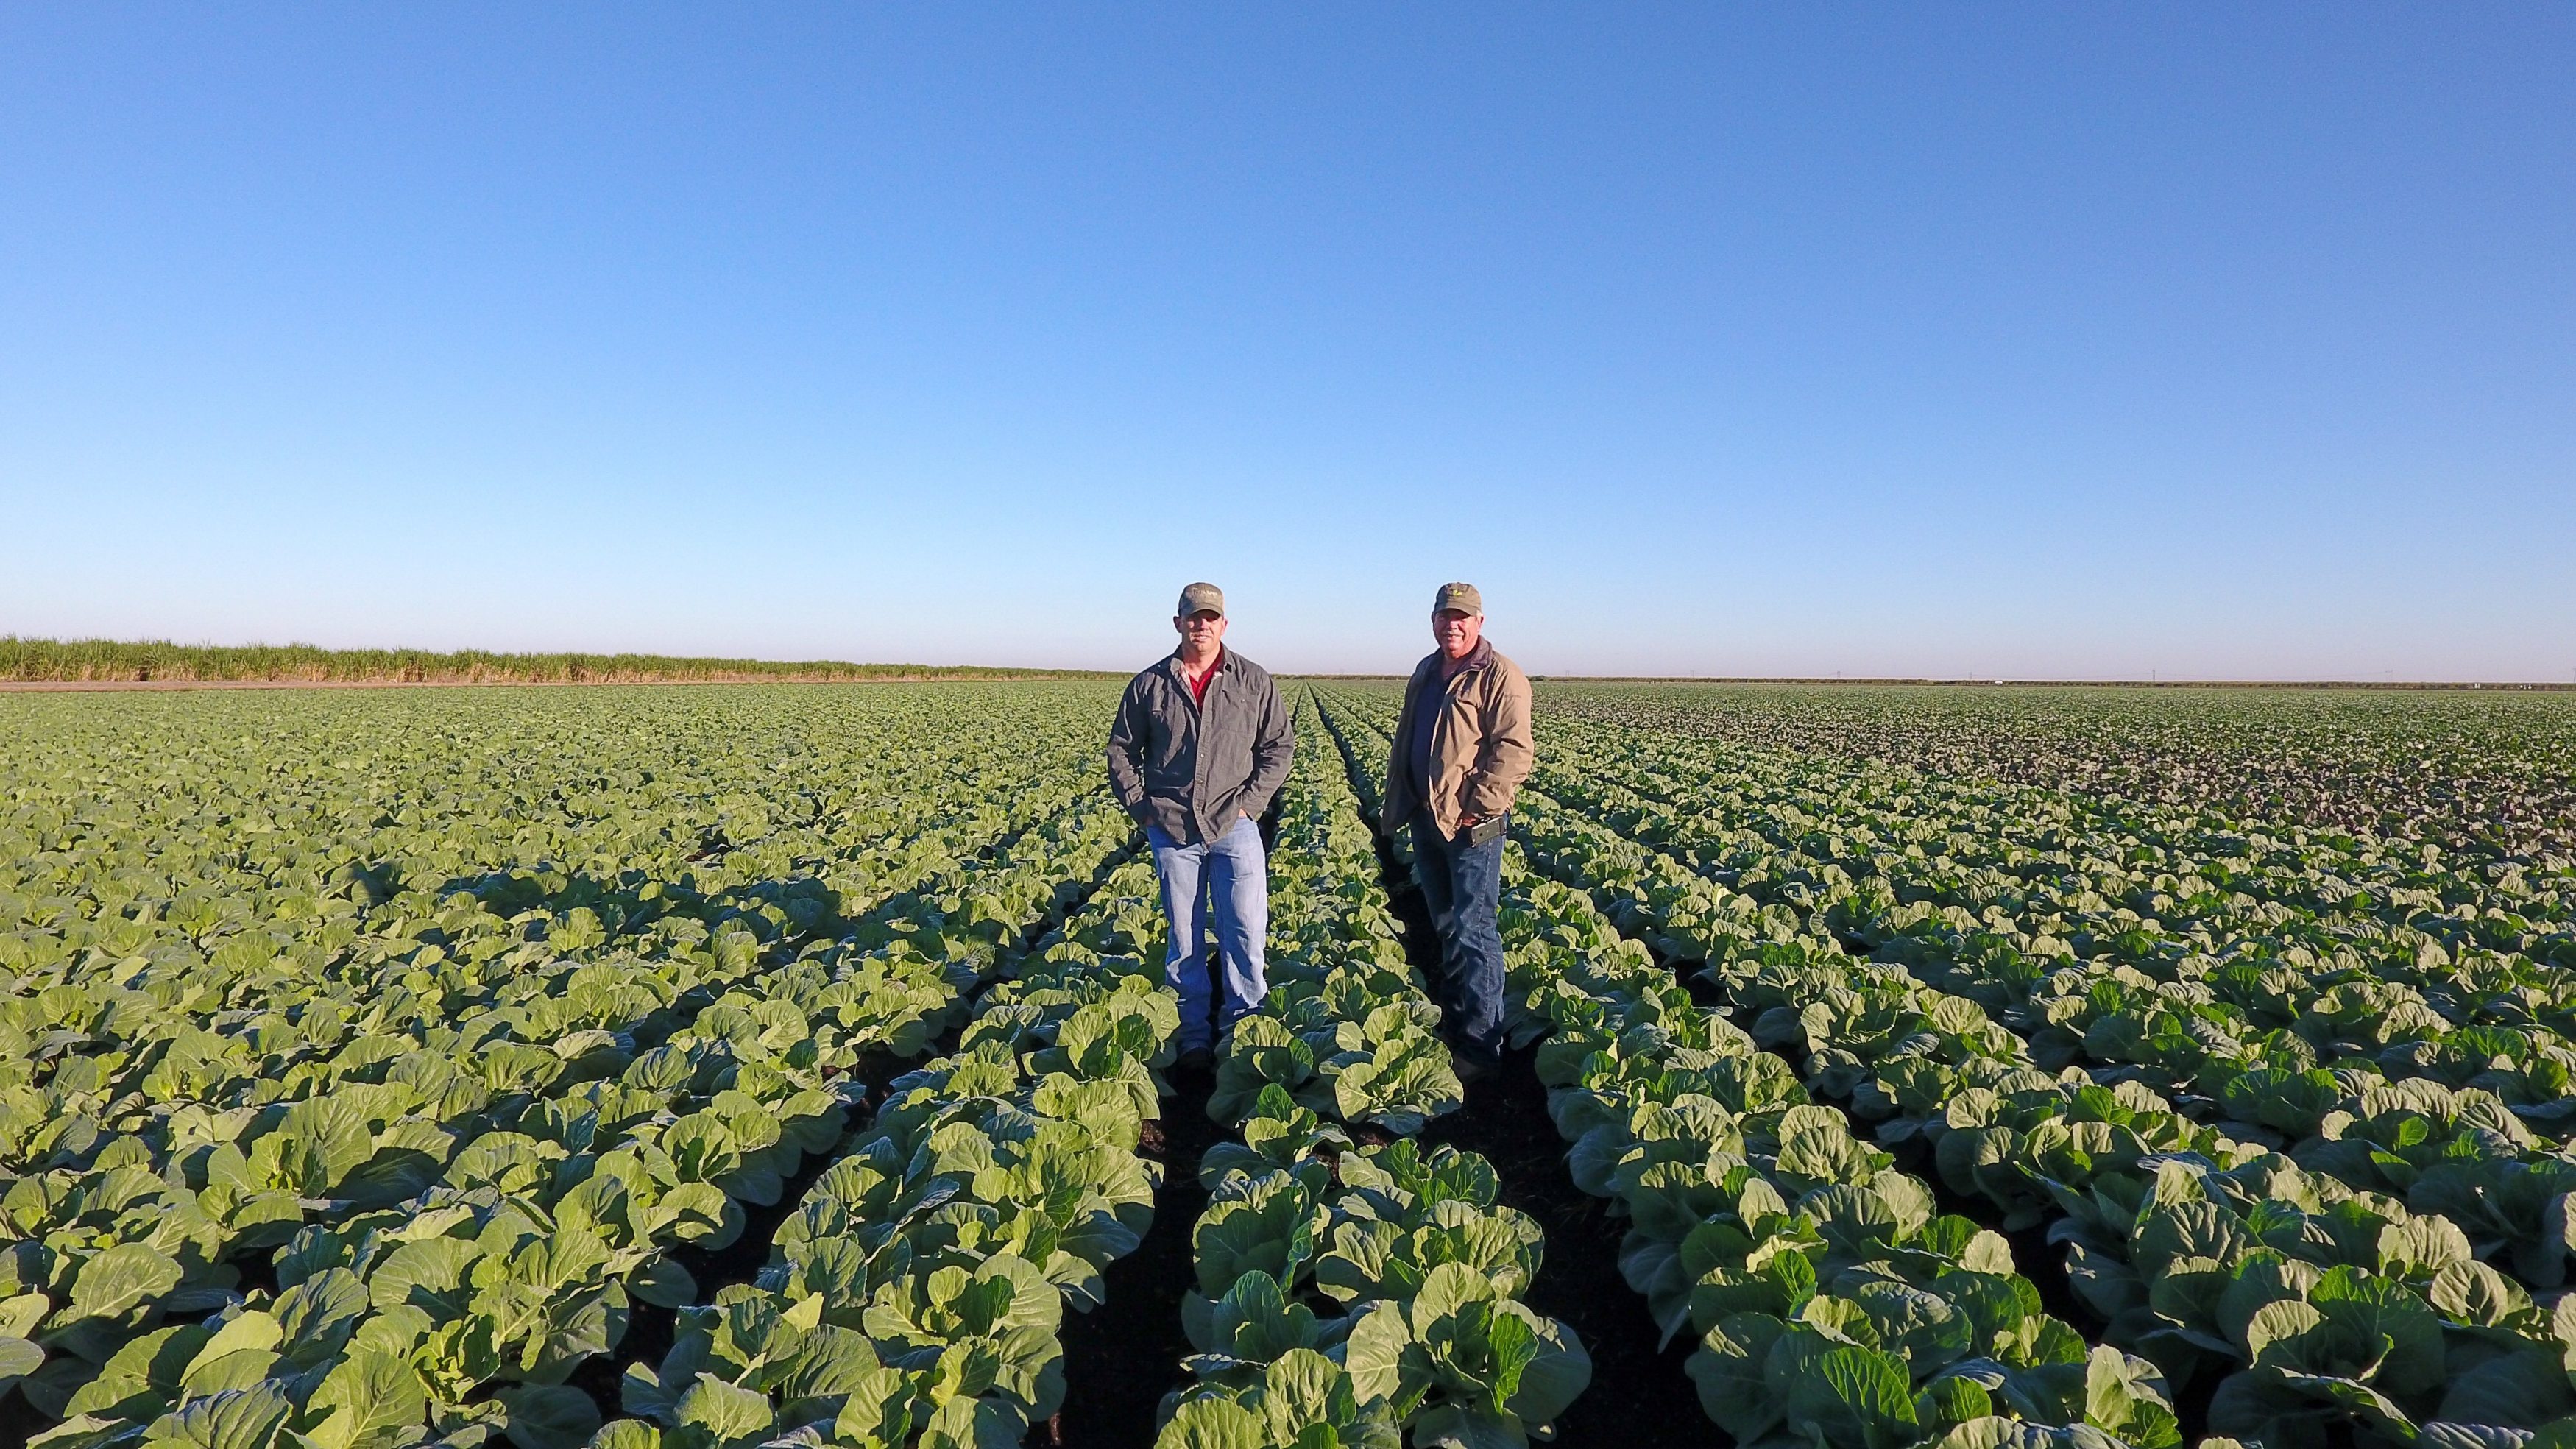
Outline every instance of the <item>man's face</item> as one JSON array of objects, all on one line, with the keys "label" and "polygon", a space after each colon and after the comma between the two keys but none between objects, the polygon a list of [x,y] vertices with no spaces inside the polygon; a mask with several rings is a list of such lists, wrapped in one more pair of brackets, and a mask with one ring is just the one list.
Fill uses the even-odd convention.
[{"label": "man's face", "polygon": [[1431,617],[1433,637],[1444,654],[1451,659],[1462,658],[1475,648],[1480,636],[1482,616],[1455,609],[1436,610]]},{"label": "man's face", "polygon": [[1226,628],[1226,617],[1211,610],[1203,610],[1184,616],[1176,616],[1174,620],[1175,627],[1183,641],[1184,648],[1194,654],[1202,654],[1218,647]]}]

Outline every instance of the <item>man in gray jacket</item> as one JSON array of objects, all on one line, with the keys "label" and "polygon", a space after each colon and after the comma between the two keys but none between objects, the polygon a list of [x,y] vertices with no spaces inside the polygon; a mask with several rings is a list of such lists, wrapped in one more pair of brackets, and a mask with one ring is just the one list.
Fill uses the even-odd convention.
[{"label": "man in gray jacket", "polygon": [[[1169,926],[1166,974],[1182,1005],[1178,1065],[1195,1071],[1209,1065],[1213,1037],[1259,1006],[1266,995],[1263,949],[1267,920],[1266,857],[1257,822],[1288,777],[1294,746],[1293,724],[1269,673],[1221,645],[1227,624],[1223,595],[1213,584],[1192,583],[1183,590],[1174,622],[1181,643],[1172,655],[1136,675],[1125,692],[1108,736],[1107,762],[1114,795],[1146,829]],[[1211,915],[1222,967],[1222,997],[1212,1003],[1205,944]]]}]

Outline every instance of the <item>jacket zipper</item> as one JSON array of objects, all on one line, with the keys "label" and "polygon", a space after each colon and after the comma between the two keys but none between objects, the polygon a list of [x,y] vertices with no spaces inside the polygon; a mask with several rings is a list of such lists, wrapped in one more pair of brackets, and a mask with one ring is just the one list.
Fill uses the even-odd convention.
[{"label": "jacket zipper", "polygon": [[[1462,669],[1457,675],[1440,684],[1440,708],[1433,721],[1432,754],[1435,762],[1439,752],[1439,730],[1446,725],[1446,704],[1452,700],[1452,692],[1460,682],[1485,666],[1478,664]],[[1433,782],[1426,778],[1421,784],[1425,805],[1429,805],[1429,796]]]}]

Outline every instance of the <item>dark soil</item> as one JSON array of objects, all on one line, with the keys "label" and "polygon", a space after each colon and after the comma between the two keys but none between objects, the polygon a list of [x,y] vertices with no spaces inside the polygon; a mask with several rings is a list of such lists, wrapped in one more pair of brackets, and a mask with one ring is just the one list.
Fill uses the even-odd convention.
[{"label": "dark soil", "polygon": [[14,1387],[4,1396],[0,1396],[0,1449],[19,1449],[34,1435],[50,1427],[53,1422],[41,1415]]},{"label": "dark soil", "polygon": [[[1481,1154],[1493,1165],[1502,1184],[1502,1203],[1534,1218],[1546,1235],[1541,1269],[1521,1299],[1535,1312],[1560,1320],[1580,1338],[1593,1362],[1592,1384],[1556,1422],[1557,1442],[1570,1445],[1620,1445],[1635,1449],[1691,1449],[1695,1446],[1732,1446],[1732,1439],[1707,1419],[1683,1365],[1696,1343],[1686,1331],[1664,1348],[1643,1297],[1629,1287],[1616,1265],[1625,1222],[1611,1215],[1611,1204],[1580,1192],[1570,1179],[1563,1142],[1546,1110],[1546,1090],[1535,1074],[1533,1049],[1506,1053],[1500,1071],[1469,1086],[1465,1108],[1430,1122],[1421,1140]],[[1397,861],[1382,829],[1372,819],[1385,883],[1413,963],[1433,980],[1438,970],[1438,941],[1418,889]],[[1346,740],[1332,730],[1351,771],[1361,768]]]},{"label": "dark soil", "polygon": [[[1109,1349],[1094,1351],[1108,1367],[1102,1392],[1092,1392],[1079,1381],[1102,1373],[1085,1367],[1085,1349],[1119,1336],[1092,1331],[1078,1316],[1067,1321],[1068,1375],[1076,1380],[1066,1412],[1078,1424],[1091,1414],[1113,1434],[1107,1438],[1064,1438],[1063,1444],[1151,1442],[1154,1409],[1187,1350],[1180,1339],[1179,1296],[1190,1277],[1189,1231],[1205,1198],[1195,1180],[1198,1158],[1212,1132],[1204,1111],[1207,1083],[1201,1081],[1194,1095],[1169,1100],[1178,1159],[1158,1199],[1157,1227],[1137,1254],[1108,1271],[1115,1302],[1155,1302],[1152,1323],[1168,1331],[1153,1339],[1150,1359]],[[959,1032],[952,1028],[915,1061],[872,1052],[853,1071],[866,1088],[863,1104],[852,1108],[842,1140],[823,1153],[806,1155],[772,1206],[744,1205],[746,1225],[734,1242],[719,1250],[683,1245],[671,1254],[696,1283],[695,1302],[709,1302],[722,1287],[751,1282],[766,1264],[777,1227],[796,1211],[809,1187],[840,1155],[851,1135],[867,1124],[894,1077],[954,1049]],[[677,1312],[633,1301],[627,1327],[614,1352],[584,1361],[566,1380],[592,1399],[605,1419],[621,1415],[621,1380],[630,1365],[659,1366],[676,1338]],[[1132,841],[1024,928],[1016,946],[1026,951],[1081,908],[1140,846]],[[13,1388],[0,1393],[0,1449],[16,1449],[54,1424]],[[264,1256],[246,1255],[241,1288],[275,1290],[273,1264]],[[1166,1289],[1146,1265],[1177,1253],[1178,1272]],[[1023,831],[987,840],[976,855],[989,858]],[[1121,1388],[1119,1374],[1153,1382]],[[724,842],[714,839],[705,858],[723,854]]]},{"label": "dark soil", "polygon": [[[861,1059],[852,1076],[866,1088],[863,1102],[849,1112],[843,1137],[824,1153],[806,1155],[774,1204],[766,1207],[743,1204],[747,1223],[739,1238],[721,1250],[683,1244],[672,1251],[672,1259],[689,1272],[697,1287],[693,1302],[710,1302],[721,1287],[752,1282],[766,1263],[777,1228],[795,1212],[813,1183],[831,1166],[883,1099],[889,1082],[918,1063],[872,1051]],[[670,1350],[676,1336],[677,1310],[633,1301],[626,1331],[613,1352],[586,1360],[567,1377],[567,1384],[588,1394],[606,1419],[621,1415],[622,1378],[630,1364],[656,1369]]]},{"label": "dark soil", "polygon": [[[774,1204],[764,1207],[744,1203],[745,1228],[735,1241],[718,1250],[682,1245],[671,1256],[696,1282],[695,1302],[710,1302],[720,1288],[752,1282],[767,1264],[777,1228],[797,1211],[810,1187],[840,1156],[851,1138],[871,1120],[894,1078],[954,1051],[962,1031],[962,1023],[937,1037],[919,1058],[907,1059],[880,1052],[866,1054],[851,1074],[864,1088],[863,1100],[849,1112],[848,1129],[830,1151],[806,1156]],[[592,1398],[605,1418],[621,1414],[622,1377],[630,1365],[658,1366],[674,1343],[677,1311],[637,1302],[631,1306],[628,1329],[614,1352],[585,1361],[566,1381]],[[1085,881],[1025,927],[1015,945],[1024,952],[1077,911],[1133,852],[1134,845],[1114,853]],[[1184,1226],[1182,1253],[1187,1272],[1187,1234]],[[1195,1173],[1196,1151],[1191,1152],[1187,1171]],[[979,1000],[990,979],[969,998]],[[1004,843],[998,840],[985,847],[988,854]],[[1172,1323],[1178,1324],[1176,1299]]]},{"label": "dark soil", "polygon": [[1470,1087],[1466,1108],[1430,1123],[1422,1140],[1480,1153],[1494,1165],[1502,1184],[1501,1201],[1537,1220],[1547,1238],[1540,1272],[1521,1298],[1534,1311],[1562,1321],[1579,1336],[1593,1360],[1592,1384],[1558,1420],[1559,1442],[1570,1445],[1725,1446],[1732,1441],[1705,1416],[1683,1365],[1696,1342],[1686,1330],[1661,1350],[1645,1300],[1628,1286],[1617,1269],[1617,1253],[1626,1223],[1610,1215],[1610,1204],[1576,1190],[1565,1165],[1564,1147],[1545,1111],[1545,1090],[1535,1077],[1530,1050],[1507,1054],[1501,1072]]},{"label": "dark soil", "polygon": [[[2066,1322],[2090,1343],[2106,1343],[2107,1322],[2073,1292],[2065,1248],[2048,1240],[2048,1223],[2017,1229],[2004,1228],[2002,1210],[1986,1199],[1956,1192],[1943,1179],[1924,1140],[1917,1138],[1892,1148],[1896,1166],[1924,1183],[1931,1191],[1939,1212],[1965,1217],[1999,1233],[2009,1244],[2017,1271],[2037,1288],[2045,1312]],[[2205,1356],[2190,1354],[2159,1365],[2164,1370],[2185,1443],[2195,1443],[2206,1434],[2209,1404],[2225,1372]],[[1657,964],[1673,969],[1698,1001],[1749,1032],[1750,1016],[1732,1009],[1721,992],[1697,975],[1702,963],[1668,957],[1659,947],[1646,943]],[[1794,1048],[1771,1048],[1805,1081],[1805,1052]],[[1871,954],[1867,944],[1855,938],[1837,937],[1837,943],[1846,953],[1863,960]],[[1854,1132],[1868,1137],[1872,1124],[1854,1115]],[[1585,882],[1558,877],[1579,890]]]},{"label": "dark soil", "polygon": [[[1563,1142],[1546,1110],[1546,1090],[1535,1074],[1533,1049],[1507,1053],[1499,1071],[1470,1085],[1464,1109],[1433,1120],[1420,1135],[1424,1142],[1478,1153],[1492,1164],[1502,1184],[1501,1202],[1534,1218],[1546,1235],[1540,1271],[1521,1299],[1533,1310],[1563,1322],[1581,1339],[1593,1362],[1593,1383],[1557,1421],[1560,1443],[1576,1445],[1621,1443],[1643,1449],[1730,1445],[1732,1440],[1707,1419],[1683,1366],[1696,1341],[1687,1331],[1663,1349],[1645,1301],[1619,1274],[1617,1254],[1627,1226],[1606,1201],[1581,1193],[1570,1179]],[[1427,913],[1409,879],[1389,884],[1411,948],[1432,934]]]},{"label": "dark soil", "polygon": [[[2005,1229],[2001,1210],[1986,1199],[1957,1193],[1943,1179],[1924,1139],[1916,1137],[1890,1148],[1897,1168],[1919,1179],[1931,1190],[1938,1212],[1964,1217],[2001,1234],[2011,1247],[2017,1270],[2037,1287],[2045,1311],[2076,1328],[2097,1343],[2105,1322],[2073,1294],[2062,1250],[2047,1241],[2045,1224],[2023,1229]],[[1752,1015],[1732,1008],[1722,991],[1701,975],[1702,962],[1669,956],[1659,947],[1642,941],[1657,964],[1673,971],[1696,1002],[1750,1033]],[[1806,1052],[1792,1045],[1766,1048],[1787,1063],[1802,1082],[1806,1079]],[[1854,1134],[1875,1143],[1874,1123],[1853,1113]],[[1848,1101],[1835,1104],[1849,1112]]]},{"label": "dark soil", "polygon": [[1106,1269],[1107,1304],[1087,1314],[1068,1314],[1062,1326],[1067,1394],[1059,1416],[1031,1436],[1031,1443],[1071,1449],[1118,1449],[1152,1444],[1161,1398],[1180,1383],[1180,1361],[1192,1351],[1182,1331],[1181,1302],[1196,1280],[1190,1235],[1208,1196],[1196,1180],[1200,1157],[1219,1135],[1206,1110],[1210,1079],[1203,1074],[1174,1080],[1159,1124],[1149,1124],[1141,1154],[1162,1164],[1165,1178],[1157,1193],[1154,1223],[1138,1249]]}]

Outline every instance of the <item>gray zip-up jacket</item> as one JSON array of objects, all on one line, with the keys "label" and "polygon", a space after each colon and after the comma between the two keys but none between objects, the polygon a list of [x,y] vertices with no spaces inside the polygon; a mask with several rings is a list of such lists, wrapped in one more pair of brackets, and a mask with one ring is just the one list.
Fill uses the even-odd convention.
[{"label": "gray zip-up jacket", "polygon": [[1294,748],[1293,722],[1268,671],[1228,649],[1202,703],[1195,702],[1182,675],[1177,652],[1133,677],[1118,708],[1108,737],[1107,761],[1114,797],[1132,816],[1186,845],[1221,837],[1238,813],[1259,819],[1288,777]]}]

